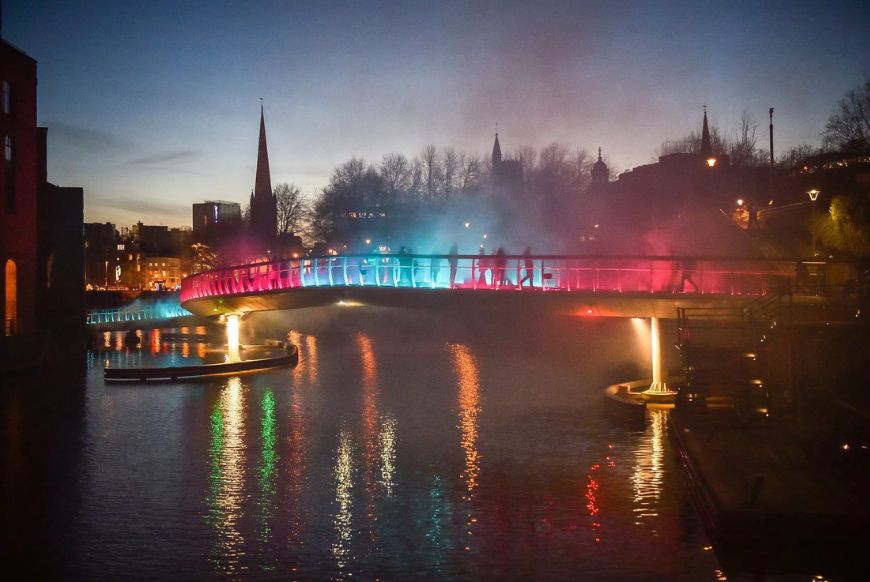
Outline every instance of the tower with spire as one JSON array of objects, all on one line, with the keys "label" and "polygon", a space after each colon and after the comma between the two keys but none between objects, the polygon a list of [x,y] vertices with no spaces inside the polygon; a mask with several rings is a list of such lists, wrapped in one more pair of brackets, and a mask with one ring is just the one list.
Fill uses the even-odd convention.
[{"label": "tower with spire", "polygon": [[496,131],[494,143],[492,151],[492,164],[493,168],[499,166],[502,162],[502,155],[501,151],[498,137],[498,133]]},{"label": "tower with spire", "polygon": [[492,152],[492,184],[496,192],[507,197],[515,197],[522,193],[523,185],[523,168],[522,164],[519,160],[507,159],[503,159],[502,153],[499,141],[498,133],[496,131]]},{"label": "tower with spire", "polygon": [[277,204],[271,185],[263,107],[261,102],[261,117],[260,121],[258,154],[254,189],[251,194],[250,205],[250,229],[252,233],[265,240],[271,240],[277,236]]},{"label": "tower with spire", "polygon": [[601,148],[600,146],[598,149],[598,158],[591,170],[591,183],[593,187],[597,187],[609,183],[609,171],[607,165],[603,162]]},{"label": "tower with spire", "polygon": [[700,154],[705,158],[707,158],[713,155],[710,132],[708,125],[707,113],[705,104],[704,110],[702,134]]}]

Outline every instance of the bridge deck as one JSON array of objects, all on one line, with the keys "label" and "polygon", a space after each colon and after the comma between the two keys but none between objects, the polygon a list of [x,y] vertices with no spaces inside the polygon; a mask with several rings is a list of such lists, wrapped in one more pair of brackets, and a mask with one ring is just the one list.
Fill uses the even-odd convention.
[{"label": "bridge deck", "polygon": [[711,260],[688,257],[605,257],[454,255],[351,255],[282,260],[232,267],[197,274],[183,280],[181,300],[184,307],[199,315],[307,307],[344,301],[384,305],[440,306],[457,303],[515,306],[554,305],[579,314],[598,315],[676,317],[676,308],[690,306],[738,307],[774,289],[790,288],[801,277],[800,285],[824,286],[825,278],[824,264],[734,259]]}]

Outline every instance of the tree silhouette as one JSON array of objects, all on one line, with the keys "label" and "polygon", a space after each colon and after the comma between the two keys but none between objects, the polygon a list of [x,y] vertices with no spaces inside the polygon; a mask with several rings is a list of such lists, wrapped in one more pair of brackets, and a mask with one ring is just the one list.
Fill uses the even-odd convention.
[{"label": "tree silhouette", "polygon": [[865,153],[870,151],[870,78],[861,85],[847,92],[837,105],[830,116],[822,136],[826,148],[855,153]]}]

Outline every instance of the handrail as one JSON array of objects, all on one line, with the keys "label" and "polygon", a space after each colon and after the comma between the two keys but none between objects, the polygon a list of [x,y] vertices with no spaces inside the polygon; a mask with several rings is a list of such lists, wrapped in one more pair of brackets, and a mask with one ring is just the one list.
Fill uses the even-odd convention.
[{"label": "handrail", "polygon": [[549,292],[708,294],[763,296],[771,289],[781,288],[796,276],[798,262],[787,260],[766,260],[734,258],[707,259],[696,257],[579,256],[557,255],[369,255],[323,256],[276,260],[221,268],[192,275],[182,281],[181,301],[314,287],[376,286],[380,287],[502,291]]}]

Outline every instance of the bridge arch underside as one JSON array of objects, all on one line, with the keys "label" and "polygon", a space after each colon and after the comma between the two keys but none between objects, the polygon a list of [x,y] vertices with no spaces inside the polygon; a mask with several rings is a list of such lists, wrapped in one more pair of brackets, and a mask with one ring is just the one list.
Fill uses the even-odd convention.
[{"label": "bridge arch underside", "polygon": [[184,302],[183,307],[197,315],[205,317],[215,317],[220,315],[307,308],[333,305],[395,307],[442,310],[459,309],[482,309],[502,311],[506,313],[527,313],[535,310],[563,312],[567,315],[598,317],[631,317],[677,319],[677,308],[711,308],[740,309],[756,299],[757,295],[623,293],[615,292],[569,292],[481,290],[372,287],[331,287],[327,288],[302,288],[192,299]]}]

